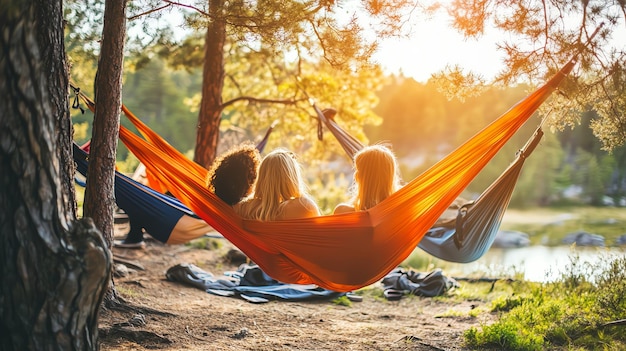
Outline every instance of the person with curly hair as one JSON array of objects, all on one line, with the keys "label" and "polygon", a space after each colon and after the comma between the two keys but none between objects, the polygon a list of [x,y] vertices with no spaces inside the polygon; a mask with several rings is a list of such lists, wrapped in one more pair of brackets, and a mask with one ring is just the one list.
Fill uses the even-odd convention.
[{"label": "person with curly hair", "polygon": [[213,164],[208,173],[207,187],[221,199],[228,204],[232,206],[238,203],[250,194],[257,179],[257,173],[261,159],[260,154],[256,146],[249,142],[244,142],[218,157]]},{"label": "person with curly hair", "polygon": [[[232,206],[238,203],[251,193],[257,177],[257,173],[261,159],[260,152],[252,143],[245,142],[232,148],[217,158],[208,173],[207,182],[207,187],[226,203]],[[155,226],[151,221],[129,216],[130,230],[125,239],[113,242],[115,247],[137,249],[145,247],[144,238],[144,231],[158,240],[170,244],[181,244],[202,236],[213,230],[206,222],[198,217],[185,214],[177,209],[173,208],[168,220],[172,222],[169,226]]]}]

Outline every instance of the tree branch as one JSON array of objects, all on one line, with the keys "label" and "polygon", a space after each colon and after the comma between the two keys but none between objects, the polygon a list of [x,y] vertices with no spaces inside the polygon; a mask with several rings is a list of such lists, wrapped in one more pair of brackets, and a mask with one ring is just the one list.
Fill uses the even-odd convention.
[{"label": "tree branch", "polygon": [[210,18],[211,16],[206,12],[198,8],[191,5],[183,4],[178,2],[167,0],[162,0],[170,5],[167,6],[172,5],[176,5],[182,7],[191,9],[205,16]]},{"label": "tree branch", "polygon": [[242,96],[230,100],[225,102],[221,105],[222,109],[234,104],[235,103],[241,101],[246,101],[256,103],[269,103],[278,104],[291,105],[295,105],[299,102],[307,100],[305,99],[268,99],[256,98],[248,96]]},{"label": "tree branch", "polygon": [[128,20],[131,21],[143,16],[147,15],[151,13],[159,11],[168,7],[172,6],[171,2],[170,4],[165,5],[157,8],[152,9],[142,13],[129,17]]}]

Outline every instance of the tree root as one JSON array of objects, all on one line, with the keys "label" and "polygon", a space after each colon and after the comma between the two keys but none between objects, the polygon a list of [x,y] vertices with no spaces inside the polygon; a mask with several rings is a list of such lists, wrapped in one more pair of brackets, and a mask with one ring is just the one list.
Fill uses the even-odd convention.
[{"label": "tree root", "polygon": [[106,299],[102,305],[104,309],[126,313],[141,314],[148,314],[161,316],[168,317],[172,317],[177,315],[172,313],[153,309],[148,307],[132,305],[120,297],[116,299]]}]

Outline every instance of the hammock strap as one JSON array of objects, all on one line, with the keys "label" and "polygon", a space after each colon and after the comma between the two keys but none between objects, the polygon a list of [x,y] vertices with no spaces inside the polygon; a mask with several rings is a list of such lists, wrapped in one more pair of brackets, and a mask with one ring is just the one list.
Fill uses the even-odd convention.
[{"label": "hammock strap", "polygon": [[469,202],[469,204],[465,204],[459,208],[456,219],[455,224],[456,222],[455,231],[455,235],[453,236],[454,242],[457,248],[460,249],[463,247],[463,242],[465,238],[465,233],[464,229],[465,219],[468,213],[468,208],[474,204]]}]

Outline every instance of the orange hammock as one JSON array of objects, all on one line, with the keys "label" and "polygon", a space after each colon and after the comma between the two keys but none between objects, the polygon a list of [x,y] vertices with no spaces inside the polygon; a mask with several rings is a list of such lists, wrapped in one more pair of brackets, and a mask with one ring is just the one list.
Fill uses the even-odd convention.
[{"label": "orange hammock", "polygon": [[125,109],[126,116],[138,127],[145,140],[121,126],[120,137],[125,144],[159,179],[178,199],[240,249],[273,278],[286,283],[314,284],[333,291],[351,291],[377,282],[409,256],[426,233],[473,179],[548,97],[575,65],[574,59],[568,63],[544,85],[536,90],[458,148],[378,205],[366,211],[301,219],[270,222],[244,220],[237,215],[232,208],[220,200],[205,187],[206,170],[177,151]]}]

